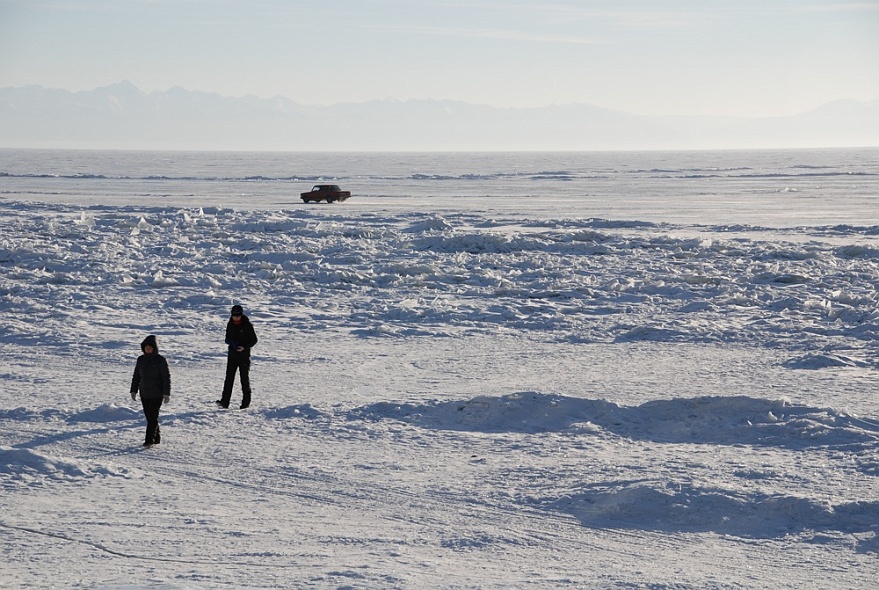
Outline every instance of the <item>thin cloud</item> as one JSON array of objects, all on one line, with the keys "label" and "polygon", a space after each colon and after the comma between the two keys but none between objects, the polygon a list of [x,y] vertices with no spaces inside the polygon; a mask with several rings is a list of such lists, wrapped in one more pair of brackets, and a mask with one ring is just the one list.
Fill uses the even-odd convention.
[{"label": "thin cloud", "polygon": [[397,26],[389,25],[375,25],[366,27],[374,30],[378,30],[454,37],[544,43],[571,45],[600,45],[606,43],[600,40],[581,37],[548,35],[529,33],[519,31],[492,29],[472,29],[445,27],[430,27],[401,25]]},{"label": "thin cloud", "polygon": [[615,22],[621,28],[642,30],[683,28],[693,26],[703,19],[694,13],[684,12],[674,12],[611,10],[596,10],[558,7],[557,14],[569,20],[589,21],[600,20]]},{"label": "thin cloud", "polygon": [[879,2],[862,2],[860,3],[846,3],[808,6],[800,7],[799,10],[803,12],[862,12],[879,11]]},{"label": "thin cloud", "polygon": [[541,18],[545,21],[556,23],[569,23],[579,21],[610,21],[623,28],[644,30],[689,27],[703,20],[697,11],[619,9],[604,9],[586,8],[568,4],[525,3],[517,5],[489,1],[473,3],[449,2],[441,2],[437,5],[447,8],[492,10],[507,14],[513,11],[528,14],[530,19]]}]

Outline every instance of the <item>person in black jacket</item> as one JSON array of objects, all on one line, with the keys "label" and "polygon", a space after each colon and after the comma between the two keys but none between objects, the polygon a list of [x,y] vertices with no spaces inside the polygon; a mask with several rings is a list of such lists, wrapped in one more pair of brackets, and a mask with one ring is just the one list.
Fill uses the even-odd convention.
[{"label": "person in black jacket", "polygon": [[166,360],[158,351],[157,337],[153,335],[148,335],[141,344],[142,355],[138,357],[132,378],[130,390],[131,399],[135,400],[139,390],[147,425],[144,446],[149,446],[160,443],[159,412],[163,402],[168,403],[170,399],[170,371]]},{"label": "person in black jacket", "polygon": [[236,372],[240,372],[242,395],[241,410],[249,407],[251,400],[251,389],[249,373],[251,363],[250,350],[256,344],[258,340],[253,327],[248,317],[243,314],[243,308],[239,305],[232,305],[230,319],[227,324],[225,335],[225,342],[228,346],[226,373],[221,399],[216,401],[217,405],[224,408],[228,408],[235,379]]}]

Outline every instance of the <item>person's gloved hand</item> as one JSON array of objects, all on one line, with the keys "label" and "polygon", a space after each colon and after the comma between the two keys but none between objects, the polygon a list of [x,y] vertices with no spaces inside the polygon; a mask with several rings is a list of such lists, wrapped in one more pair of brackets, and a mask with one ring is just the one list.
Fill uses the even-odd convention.
[{"label": "person's gloved hand", "polygon": [[130,392],[130,396],[133,402],[134,400],[135,402],[137,393],[135,392]]},{"label": "person's gloved hand", "polygon": [[170,396],[168,395],[164,395],[163,398],[163,402],[164,404],[168,404],[170,401]]}]

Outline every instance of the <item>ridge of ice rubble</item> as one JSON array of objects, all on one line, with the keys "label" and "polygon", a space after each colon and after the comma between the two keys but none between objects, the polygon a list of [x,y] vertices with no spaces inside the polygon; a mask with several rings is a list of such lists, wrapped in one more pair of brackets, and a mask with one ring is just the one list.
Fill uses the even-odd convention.
[{"label": "ridge of ice rubble", "polygon": [[[84,212],[64,205],[44,205],[25,216],[22,204],[5,204],[16,214],[0,218],[0,259],[4,267],[0,284],[12,321],[0,331],[0,340],[12,341],[32,331],[21,323],[26,315],[60,336],[60,326],[101,300],[122,312],[134,305],[161,305],[181,318],[227,301],[220,293],[270,301],[289,312],[289,321],[305,329],[312,319],[356,332],[386,335],[448,334],[451,326],[473,332],[504,330],[548,332],[559,341],[584,342],[654,341],[782,344],[812,355],[799,363],[801,368],[840,366],[877,367],[879,332],[879,252],[875,248],[818,241],[825,229],[815,228],[816,239],[804,242],[784,241],[784,232],[727,238],[715,228],[709,237],[676,237],[679,226],[568,219],[530,224],[484,219],[473,214],[442,217],[434,213],[332,216],[298,210],[260,211],[156,209],[96,207]],[[150,233],[133,245],[131,228]],[[30,302],[55,300],[51,308]]]}]

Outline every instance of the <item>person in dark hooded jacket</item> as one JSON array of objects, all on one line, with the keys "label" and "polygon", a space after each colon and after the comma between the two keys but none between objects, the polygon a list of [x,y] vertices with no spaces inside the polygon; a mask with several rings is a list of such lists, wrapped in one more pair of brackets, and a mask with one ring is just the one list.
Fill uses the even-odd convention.
[{"label": "person in dark hooded jacket", "polygon": [[217,405],[224,408],[228,408],[237,371],[241,375],[242,397],[241,410],[249,407],[251,400],[251,386],[249,376],[249,372],[251,364],[250,350],[258,341],[255,331],[248,317],[244,315],[242,305],[233,305],[225,334],[225,342],[228,346],[226,373],[221,399],[216,401]]},{"label": "person in dark hooded jacket", "polygon": [[170,402],[170,373],[166,359],[159,353],[156,335],[148,335],[141,344],[142,355],[138,357],[131,382],[130,393],[132,400],[136,399],[137,393],[140,392],[141,400],[147,423],[144,446],[149,446],[160,443],[159,412],[162,404]]}]

